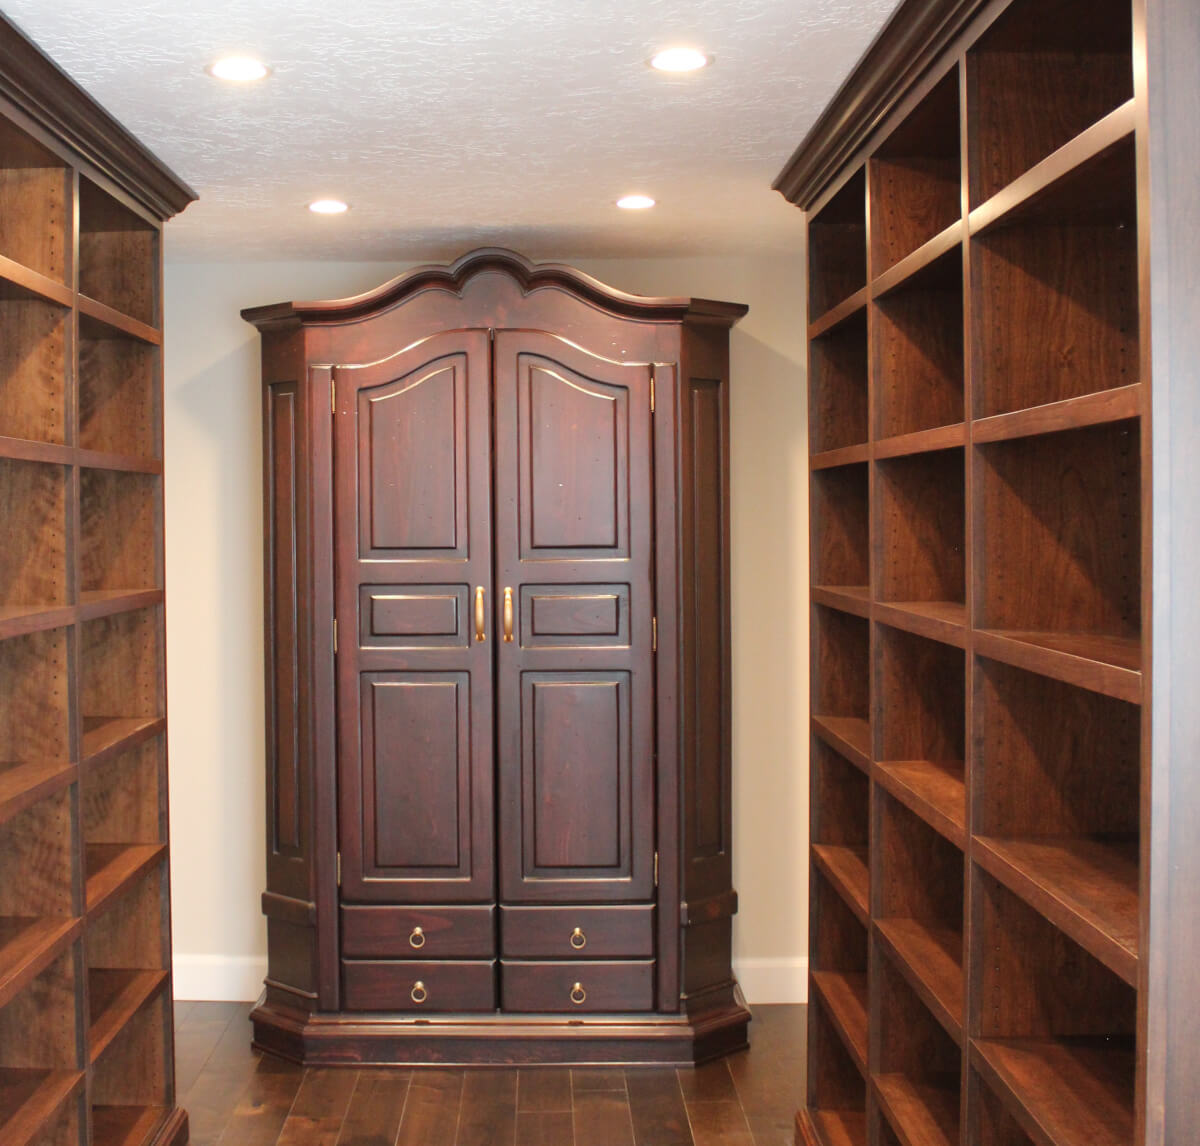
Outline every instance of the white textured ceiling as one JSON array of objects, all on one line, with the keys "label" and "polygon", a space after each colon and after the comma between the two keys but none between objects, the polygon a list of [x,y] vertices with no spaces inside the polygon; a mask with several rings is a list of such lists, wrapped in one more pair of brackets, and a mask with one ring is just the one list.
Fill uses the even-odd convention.
[{"label": "white textured ceiling", "polygon": [[[196,259],[441,259],[486,242],[513,246],[532,256],[694,255],[795,249],[801,214],[770,189],[772,179],[893,9],[893,0],[340,0],[2,0],[5,13],[202,196],[168,229],[169,257]],[[680,42],[701,45],[716,57],[712,68],[691,77],[667,80],[643,64],[657,47]],[[202,72],[211,59],[230,52],[256,53],[275,69],[269,80],[245,88],[221,84]],[[303,208],[322,195],[341,197],[353,204],[346,216],[319,219]],[[612,201],[632,190],[660,200],[650,212],[618,212]]]}]

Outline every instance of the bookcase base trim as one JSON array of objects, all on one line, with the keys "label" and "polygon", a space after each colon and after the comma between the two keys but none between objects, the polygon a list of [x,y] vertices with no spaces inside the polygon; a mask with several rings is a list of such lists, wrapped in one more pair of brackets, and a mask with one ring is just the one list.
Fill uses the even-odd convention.
[{"label": "bookcase base trim", "polygon": [[189,1140],[189,1125],[187,1112],[183,1108],[176,1107],[172,1111],[166,1122],[150,1146],[184,1146]]},{"label": "bookcase base trim", "polygon": [[255,1048],[304,1065],[454,1065],[696,1065],[748,1047],[750,1012],[736,986],[731,997],[692,1015],[612,1018],[589,1020],[526,1015],[452,1016],[424,1019],[345,1014],[309,1015],[263,996],[250,1016]]}]

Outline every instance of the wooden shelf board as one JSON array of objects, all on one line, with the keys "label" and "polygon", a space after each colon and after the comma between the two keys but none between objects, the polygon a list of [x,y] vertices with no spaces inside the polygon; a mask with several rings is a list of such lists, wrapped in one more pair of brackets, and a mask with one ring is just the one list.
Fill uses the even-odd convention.
[{"label": "wooden shelf board", "polygon": [[90,1017],[89,1040],[89,1060],[95,1063],[133,1016],[165,987],[167,980],[166,970],[91,969],[88,973]]},{"label": "wooden shelf board", "polygon": [[946,601],[876,602],[875,607],[875,616],[878,621],[911,633],[960,648],[965,648],[967,621],[966,606],[962,603]]},{"label": "wooden shelf board", "polygon": [[1134,1123],[1133,1107],[1135,1063],[1131,1040],[1094,1038],[973,1040],[971,1060],[1023,1128],[1039,1146],[1128,1146],[1133,1141]]},{"label": "wooden shelf board", "polygon": [[974,237],[995,226],[1032,213],[1040,199],[1061,180],[1078,172],[1079,168],[1094,162],[1133,136],[1136,126],[1136,100],[1130,99],[1078,135],[993,196],[972,210],[969,216],[969,232]]},{"label": "wooden shelf board", "polygon": [[164,844],[87,844],[86,849],[87,887],[87,908],[90,913],[110,902],[128,886],[139,879],[148,868],[159,862],[166,852]]},{"label": "wooden shelf board", "polygon": [[51,464],[68,465],[75,461],[75,448],[62,444],[0,435],[0,458]]},{"label": "wooden shelf board", "polygon": [[101,716],[85,717],[83,721],[82,754],[84,764],[93,764],[120,754],[139,743],[156,735],[165,728],[165,719],[160,717],[138,717],[130,718]]},{"label": "wooden shelf board", "polygon": [[945,1085],[924,1081],[916,1081],[903,1074],[881,1074],[873,1078],[873,1088],[888,1120],[903,1146],[958,1146],[960,1131],[960,1094],[957,1077],[947,1078]]},{"label": "wooden shelf board", "polygon": [[963,959],[963,937],[961,932],[912,919],[897,918],[876,921],[876,933],[888,950],[894,962],[926,1006],[956,1043],[962,1045],[962,1023],[964,999]]},{"label": "wooden shelf board", "polygon": [[57,917],[24,917],[0,916],[0,1006],[5,1005],[57,957],[78,936],[83,923],[79,918]]},{"label": "wooden shelf board", "polygon": [[810,340],[818,338],[830,331],[865,308],[869,299],[869,289],[865,286],[826,312],[810,324],[808,333]]},{"label": "wooden shelf board", "polygon": [[78,767],[72,764],[55,761],[38,761],[34,762],[0,763],[0,824],[5,822],[44,798],[66,787],[78,777]]},{"label": "wooden shelf board", "polygon": [[1128,983],[1136,988],[1138,981],[1139,904],[1139,855],[1136,841],[1112,842],[1078,838],[1026,839],[1015,840],[975,837],[973,855],[980,865]]},{"label": "wooden shelf board", "polygon": [[967,438],[966,424],[961,422],[877,440],[873,446],[874,457],[884,459],[908,456],[965,446]]},{"label": "wooden shelf board", "polygon": [[934,761],[907,761],[877,762],[874,767],[876,781],[927,824],[961,850],[966,849],[966,795],[963,763]]},{"label": "wooden shelf board", "polygon": [[10,605],[0,607],[0,640],[70,625],[75,619],[75,610],[70,605]]},{"label": "wooden shelf board", "polygon": [[811,591],[813,602],[866,618],[870,616],[871,599],[869,586],[814,586]]},{"label": "wooden shelf board", "polygon": [[169,1111],[164,1107],[104,1106],[92,1106],[93,1146],[144,1146],[158,1130]]},{"label": "wooden shelf board", "polygon": [[848,717],[814,716],[812,722],[814,732],[837,752],[864,771],[870,771],[871,748],[869,723],[866,719]]},{"label": "wooden shelf board", "polygon": [[832,1024],[838,1032],[860,1072],[866,1076],[868,1044],[868,991],[866,972],[850,973],[827,971],[813,971],[812,976],[813,984],[821,999]]},{"label": "wooden shelf board", "polygon": [[0,255],[0,293],[9,298],[15,293],[51,303],[67,310],[74,305],[75,295],[71,287],[5,256]]},{"label": "wooden shelf board", "polygon": [[85,621],[120,613],[133,611],[161,604],[164,598],[163,589],[126,589],[124,590],[90,590],[80,592],[79,620]]},{"label": "wooden shelf board", "polygon": [[974,443],[996,442],[1124,421],[1139,417],[1142,411],[1143,391],[1140,382],[1038,406],[976,420],[971,427],[971,438]]},{"label": "wooden shelf board", "polygon": [[812,847],[814,862],[847,903],[863,925],[869,927],[869,882],[868,851],[866,847],[855,847],[815,844]]},{"label": "wooden shelf board", "polygon": [[957,219],[914,251],[876,277],[871,285],[872,298],[878,298],[907,285],[908,281],[919,275],[933,264],[944,257],[961,244],[964,232],[963,220]]},{"label": "wooden shelf board", "polygon": [[162,342],[161,332],[149,325],[85,295],[79,294],[78,299],[81,337],[99,339],[115,337],[126,337],[152,345],[159,346]]},{"label": "wooden shelf board", "polygon": [[865,442],[836,449],[810,454],[810,467],[813,471],[835,468],[846,465],[859,464],[869,461],[871,454],[871,446]]},{"label": "wooden shelf board", "polygon": [[86,1077],[82,1072],[25,1068],[0,1068],[0,1146],[27,1146],[40,1140],[46,1123],[83,1084]]},{"label": "wooden shelf board", "polygon": [[865,1113],[860,1111],[807,1109],[803,1113],[803,1117],[808,1123],[807,1129],[814,1135],[819,1146],[866,1146],[867,1138]]},{"label": "wooden shelf board", "polygon": [[83,468],[160,475],[163,471],[163,462],[154,458],[85,449],[78,449],[77,454],[78,464]]},{"label": "wooden shelf board", "polygon": [[1004,663],[1135,704],[1142,703],[1141,639],[1088,633],[1012,631],[979,629],[975,634],[975,646],[978,653]]}]

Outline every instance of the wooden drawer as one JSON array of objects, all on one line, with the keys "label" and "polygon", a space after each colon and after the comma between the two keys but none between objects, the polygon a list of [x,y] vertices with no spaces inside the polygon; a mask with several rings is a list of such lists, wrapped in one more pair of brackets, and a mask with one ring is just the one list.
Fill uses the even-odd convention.
[{"label": "wooden drawer", "polygon": [[494,910],[492,906],[454,907],[346,906],[342,908],[342,956],[348,958],[416,959],[426,961],[453,958],[493,959],[495,955]]},{"label": "wooden drawer", "polygon": [[496,1007],[495,964],[490,961],[454,961],[440,962],[343,960],[343,1008],[357,1011],[452,1012],[494,1011]]},{"label": "wooden drawer", "polygon": [[507,1012],[580,1013],[636,1012],[653,1010],[655,962],[531,962],[501,961],[501,991],[502,1009]]},{"label": "wooden drawer", "polygon": [[652,905],[613,907],[500,907],[501,954],[506,957],[564,959],[629,958],[645,958],[654,956],[654,929],[655,909]]}]

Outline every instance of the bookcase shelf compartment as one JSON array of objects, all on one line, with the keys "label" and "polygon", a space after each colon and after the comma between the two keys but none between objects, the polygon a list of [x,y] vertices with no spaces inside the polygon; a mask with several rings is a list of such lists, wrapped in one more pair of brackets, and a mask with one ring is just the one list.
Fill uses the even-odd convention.
[{"label": "bookcase shelf compartment", "polygon": [[866,174],[860,170],[853,175],[810,222],[809,241],[810,320],[814,320],[867,285]]},{"label": "bookcase shelf compartment", "polygon": [[867,464],[861,464],[814,472],[812,476],[812,511],[817,538],[813,556],[813,584],[821,587],[869,590],[869,476]]},{"label": "bookcase shelf compartment", "polygon": [[161,717],[163,700],[161,693],[161,609],[151,608],[98,619],[81,624],[81,702],[85,747],[89,738],[110,727],[113,721],[121,721],[120,729],[128,733],[134,730],[126,721],[145,726]]},{"label": "bookcase shelf compartment", "polygon": [[158,230],[154,225],[131,210],[86,177],[80,177],[79,291],[84,295],[152,327],[158,323],[157,273],[158,265]]},{"label": "bookcase shelf compartment", "polygon": [[809,385],[810,439],[812,453],[817,454],[863,444],[869,441],[868,394],[868,331],[866,308],[856,311],[841,323],[810,341]]},{"label": "bookcase shelf compartment", "polygon": [[971,156],[971,204],[979,204],[1133,96],[1132,21],[1127,0],[1016,0],[974,45],[967,55],[969,128],[973,141]]},{"label": "bookcase shelf compartment", "polygon": [[131,1016],[94,1065],[91,1094],[97,1146],[107,1146],[111,1143],[135,1146],[139,1140],[132,1136],[135,1127],[144,1131],[144,1142],[165,1116],[170,1083],[162,1065],[171,1052],[171,1009],[167,992],[159,990]]},{"label": "bookcase shelf compartment", "polygon": [[64,443],[66,430],[67,322],[70,313],[60,306],[30,296],[0,282],[0,436],[49,443]]},{"label": "bookcase shelf compartment", "polygon": [[972,1043],[972,1062],[1037,1146],[1083,1143],[1126,1146],[1132,1140],[1135,1078],[1133,1046],[1136,1017],[1136,991],[988,875],[977,873],[972,901],[977,924],[982,929],[979,966],[978,1036]]},{"label": "bookcase shelf compartment", "polygon": [[8,535],[0,551],[0,618],[7,612],[62,605],[67,602],[67,470],[62,466],[0,458],[0,519],[6,523]]},{"label": "bookcase shelf compartment", "polygon": [[81,527],[80,575],[82,592],[157,589],[161,580],[158,564],[157,541],[161,512],[160,479],[152,475],[85,468],[80,473]]},{"label": "bookcase shelf compartment", "polygon": [[957,246],[895,290],[876,298],[871,311],[871,339],[878,417],[875,438],[885,440],[964,422],[964,359],[961,249]]},{"label": "bookcase shelf compartment", "polygon": [[953,68],[879,147],[869,162],[871,228],[871,274],[876,277],[961,217],[961,174],[958,69]]},{"label": "bookcase shelf compartment", "polygon": [[866,1082],[830,1019],[820,996],[815,994],[808,1007],[810,1053],[808,1061],[810,1104],[808,1114],[820,1130],[828,1127],[827,1143],[848,1141],[865,1146]]},{"label": "bookcase shelf compartment", "polygon": [[[79,442],[82,449],[142,459],[160,458],[161,415],[157,384],[159,349],[126,337],[80,337],[79,392]],[[99,334],[116,334],[106,330],[94,331]]]},{"label": "bookcase shelf compartment", "polygon": [[991,444],[978,448],[982,537],[977,553],[983,565],[980,629],[1006,632],[1012,639],[1130,670],[1138,654],[1141,602],[1141,537],[1140,448],[1137,422],[1123,422],[1026,439]]},{"label": "bookcase shelf compartment", "polygon": [[836,739],[853,749],[860,762],[870,757],[870,637],[869,622],[863,618],[819,605],[813,605],[814,676],[813,699],[814,726],[821,730],[827,728]]},{"label": "bookcase shelf compartment", "polygon": [[61,283],[68,282],[69,234],[72,204],[71,174],[68,166],[60,157],[5,118],[0,120],[0,254],[38,273]]},{"label": "bookcase shelf compartment", "polygon": [[980,418],[1024,410],[1140,382],[1137,262],[1136,163],[1132,141],[1128,141],[1001,220],[1000,224],[974,238],[972,259],[978,379],[974,414]]},{"label": "bookcase shelf compartment", "polygon": [[968,1110],[969,1126],[975,1127],[975,1138],[984,1146],[1033,1146],[1029,1137],[1013,1118],[1004,1105],[983,1080],[975,1069],[971,1069],[968,1084]]}]

